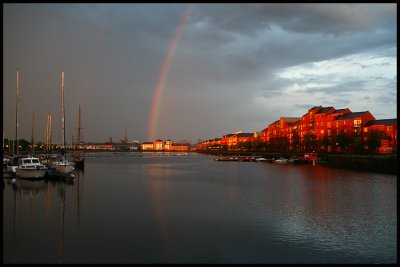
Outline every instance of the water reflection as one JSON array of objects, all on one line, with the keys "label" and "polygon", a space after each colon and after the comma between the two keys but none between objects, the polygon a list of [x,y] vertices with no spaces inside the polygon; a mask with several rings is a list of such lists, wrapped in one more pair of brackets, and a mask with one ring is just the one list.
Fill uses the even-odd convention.
[{"label": "water reflection", "polygon": [[[359,255],[362,261],[369,259],[373,261],[382,256],[390,257],[391,253],[387,253],[387,244],[395,244],[396,231],[390,230],[390,225],[395,225],[396,221],[395,204],[392,200],[396,198],[395,183],[395,177],[390,184],[383,174],[375,181],[366,175],[358,176],[352,171],[305,166],[297,169],[286,168],[284,177],[280,178],[279,186],[286,189],[279,191],[281,195],[269,191],[266,195],[266,204],[276,217],[285,240],[290,240],[309,246],[314,243],[315,249],[324,251],[328,250],[340,252],[345,256]],[[275,204],[270,205],[271,201]]]},{"label": "water reflection", "polygon": [[201,263],[396,263],[397,210],[396,177],[313,166],[234,162],[218,163],[207,157],[176,157],[159,155],[152,157],[148,155],[143,157],[93,157],[88,160],[85,172],[77,172],[73,185],[57,181],[20,181],[3,183],[3,202],[4,262],[9,263]]},{"label": "water reflection", "polygon": [[[44,219],[53,217],[55,213],[59,214],[59,219],[57,223],[58,233],[57,243],[53,246],[58,248],[58,256],[57,261],[63,264],[64,252],[64,230],[66,203],[66,190],[74,188],[74,182],[58,180],[32,180],[16,178],[12,180],[3,181],[3,185],[11,189],[12,198],[6,198],[13,201],[10,203],[9,201],[5,207],[6,212],[12,203],[12,227],[11,250],[12,250],[10,262],[17,262],[20,251],[24,246],[24,242],[28,243],[33,242],[35,247],[40,246],[41,242],[35,244],[38,240],[24,240],[23,236],[31,230],[35,231],[37,220],[41,217],[40,210],[42,207]],[[80,209],[80,194],[81,172],[77,172],[78,191],[77,196],[77,220],[79,225]],[[59,204],[54,206],[57,209],[52,211],[53,203]],[[25,218],[28,213],[30,218]],[[6,188],[4,186],[3,193]]]},{"label": "water reflection", "polygon": [[[162,245],[164,253],[161,254],[167,253],[169,259],[171,259],[171,253],[169,249],[168,234],[164,211],[163,206],[163,188],[168,185],[167,177],[164,174],[169,171],[167,167],[164,170],[164,164],[158,163],[150,163],[146,169],[147,173],[148,179],[147,179],[150,202],[159,233],[159,235]],[[156,154],[156,156],[162,156],[162,154]]]},{"label": "water reflection", "polygon": [[46,182],[43,180],[37,180],[39,181],[34,180],[30,180],[17,178],[15,184],[14,190],[15,190],[20,193],[22,198],[24,199],[28,199],[33,200],[33,199],[38,197],[41,193],[43,193],[46,188]]},{"label": "water reflection", "polygon": [[57,188],[59,188],[58,192],[59,198],[59,203],[60,219],[59,226],[60,224],[59,235],[59,242],[58,246],[59,250],[58,255],[58,263],[62,263],[63,261],[64,247],[64,228],[65,208],[65,189],[63,184],[62,184]]}]

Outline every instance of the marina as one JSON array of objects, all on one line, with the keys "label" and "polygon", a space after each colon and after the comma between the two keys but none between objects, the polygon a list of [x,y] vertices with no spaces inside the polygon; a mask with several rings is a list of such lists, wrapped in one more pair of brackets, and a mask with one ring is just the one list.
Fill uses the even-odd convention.
[{"label": "marina", "polygon": [[362,3],[337,4],[222,3],[122,4],[105,5],[101,4],[5,3],[3,7],[3,177],[3,237],[2,252],[4,264],[397,264],[398,223],[397,150],[398,146],[397,105],[397,5],[385,3],[366,4]]}]

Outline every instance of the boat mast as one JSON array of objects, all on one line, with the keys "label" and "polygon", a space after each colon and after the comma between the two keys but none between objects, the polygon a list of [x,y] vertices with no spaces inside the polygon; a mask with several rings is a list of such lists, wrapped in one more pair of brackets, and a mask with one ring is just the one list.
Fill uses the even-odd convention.
[{"label": "boat mast", "polygon": [[34,113],[33,111],[32,118],[32,127],[31,142],[32,150],[32,154],[34,154]]},{"label": "boat mast", "polygon": [[62,147],[64,148],[66,144],[65,141],[65,115],[64,98],[64,72],[62,72],[62,120],[61,118],[62,126]]},{"label": "boat mast", "polygon": [[80,104],[78,107],[78,119],[77,134],[77,139],[76,144],[79,146],[80,141],[81,142],[80,138],[81,134],[81,113]]},{"label": "boat mast", "polygon": [[18,130],[19,126],[18,119],[18,113],[19,95],[19,68],[17,68],[16,73],[16,129],[15,134],[16,150],[16,154],[19,154],[18,135]]},{"label": "boat mast", "polygon": [[51,114],[49,114],[47,115],[46,132],[45,136],[46,142],[46,148],[48,152],[50,150],[51,142]]},{"label": "boat mast", "polygon": [[52,115],[50,112],[49,117],[49,145],[51,149],[52,143]]}]

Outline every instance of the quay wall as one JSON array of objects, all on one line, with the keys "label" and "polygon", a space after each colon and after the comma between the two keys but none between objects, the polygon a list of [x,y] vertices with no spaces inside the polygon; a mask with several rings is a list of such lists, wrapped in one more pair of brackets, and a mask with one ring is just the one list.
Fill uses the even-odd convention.
[{"label": "quay wall", "polygon": [[[372,172],[388,174],[397,174],[397,155],[365,155],[343,154],[326,154],[322,155],[320,154],[319,156],[322,161],[323,165],[334,168],[338,168],[349,169],[360,171]],[[302,154],[286,153],[271,153],[250,151],[196,151],[202,153],[209,154],[217,156],[222,155],[254,155],[261,156],[267,158],[279,158],[280,156],[289,157],[295,155],[301,158]]]},{"label": "quay wall", "polygon": [[351,169],[361,171],[373,172],[391,174],[397,174],[397,155],[388,155],[390,156],[378,155],[326,155],[327,166],[331,167],[340,168]]}]

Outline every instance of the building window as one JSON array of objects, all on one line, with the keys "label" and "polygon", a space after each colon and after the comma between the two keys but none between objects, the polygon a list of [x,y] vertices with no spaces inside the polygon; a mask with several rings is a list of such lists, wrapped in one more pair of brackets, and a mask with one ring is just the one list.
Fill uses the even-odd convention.
[{"label": "building window", "polygon": [[327,136],[331,136],[331,130],[328,130],[327,134],[329,135]]},{"label": "building window", "polygon": [[327,128],[331,128],[331,122],[328,122],[327,124]]},{"label": "building window", "polygon": [[362,120],[358,119],[353,121],[354,125],[354,127],[361,127],[361,121]]},{"label": "building window", "polygon": [[368,128],[364,128],[364,132],[367,133],[368,132]]},{"label": "building window", "polygon": [[321,130],[320,133],[323,134],[324,134],[324,130]]}]

